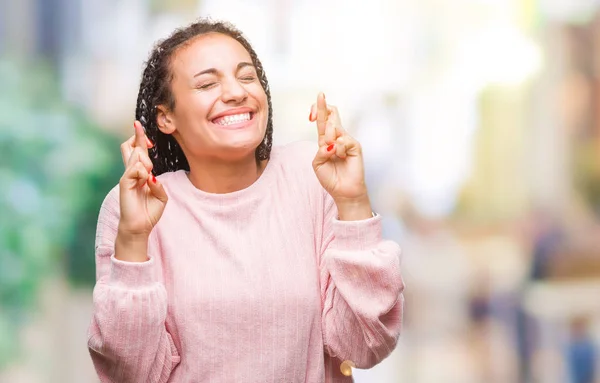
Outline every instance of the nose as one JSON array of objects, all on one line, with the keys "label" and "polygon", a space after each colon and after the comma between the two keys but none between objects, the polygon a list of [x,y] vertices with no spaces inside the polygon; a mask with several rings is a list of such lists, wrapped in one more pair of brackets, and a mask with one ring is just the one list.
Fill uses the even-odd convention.
[{"label": "nose", "polygon": [[248,96],[248,92],[240,82],[235,78],[230,78],[223,81],[222,86],[222,93],[221,98],[224,103],[240,103],[246,100]]}]

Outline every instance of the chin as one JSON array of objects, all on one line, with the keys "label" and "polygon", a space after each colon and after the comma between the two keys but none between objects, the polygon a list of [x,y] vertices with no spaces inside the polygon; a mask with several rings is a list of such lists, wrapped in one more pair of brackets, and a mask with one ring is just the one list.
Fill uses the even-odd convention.
[{"label": "chin", "polygon": [[250,120],[224,127],[211,122],[212,131],[217,133],[213,135],[215,146],[219,152],[223,153],[226,158],[233,159],[240,159],[247,156],[254,155],[255,150],[261,143],[266,133],[266,128],[260,129],[260,125],[267,125],[262,120],[259,114],[253,116]]},{"label": "chin", "polygon": [[236,159],[240,159],[246,156],[252,155],[253,156],[258,146],[261,144],[263,136],[260,136],[260,140],[255,138],[246,140],[236,140],[225,143],[221,146],[227,154],[228,157],[235,157]]}]

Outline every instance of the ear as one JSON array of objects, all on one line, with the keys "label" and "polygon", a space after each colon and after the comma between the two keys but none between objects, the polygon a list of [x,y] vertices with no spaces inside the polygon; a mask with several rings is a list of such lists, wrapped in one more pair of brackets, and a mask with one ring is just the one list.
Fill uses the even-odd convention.
[{"label": "ear", "polygon": [[170,134],[174,133],[176,129],[175,127],[174,120],[173,116],[166,106],[162,105],[157,105],[157,112],[156,119],[157,125],[161,132],[165,134]]}]

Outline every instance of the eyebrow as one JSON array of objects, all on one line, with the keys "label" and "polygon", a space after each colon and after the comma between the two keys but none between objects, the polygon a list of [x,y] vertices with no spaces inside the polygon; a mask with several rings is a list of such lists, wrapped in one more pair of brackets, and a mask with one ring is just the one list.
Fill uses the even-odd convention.
[{"label": "eyebrow", "polygon": [[[213,68],[209,68],[209,69],[204,70],[197,73],[193,76],[194,78],[205,74],[213,74],[213,75],[218,73],[217,69]],[[237,65],[236,70],[236,72],[240,70],[245,67],[249,66],[254,67],[253,63],[247,62],[241,62]]]}]

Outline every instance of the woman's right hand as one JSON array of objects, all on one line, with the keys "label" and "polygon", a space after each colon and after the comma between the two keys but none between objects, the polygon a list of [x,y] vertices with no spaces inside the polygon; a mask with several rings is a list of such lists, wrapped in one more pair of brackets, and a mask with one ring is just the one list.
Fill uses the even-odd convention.
[{"label": "woman's right hand", "polygon": [[161,217],[167,202],[168,198],[163,186],[152,173],[153,165],[148,155],[148,146],[152,144],[148,139],[140,122],[136,120],[134,124],[135,135],[121,145],[121,151],[126,169],[120,180],[120,218],[118,232],[119,239],[147,240],[150,233]]}]

